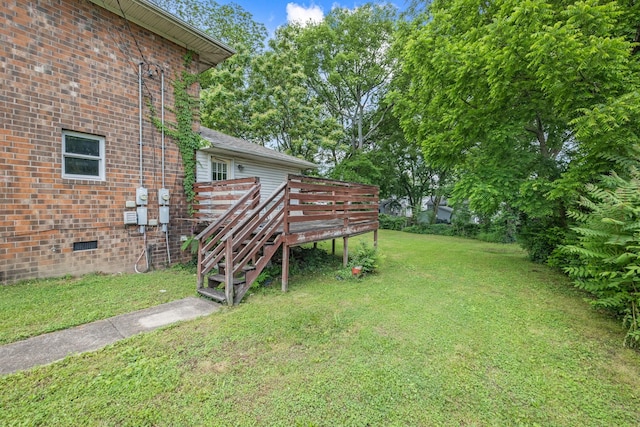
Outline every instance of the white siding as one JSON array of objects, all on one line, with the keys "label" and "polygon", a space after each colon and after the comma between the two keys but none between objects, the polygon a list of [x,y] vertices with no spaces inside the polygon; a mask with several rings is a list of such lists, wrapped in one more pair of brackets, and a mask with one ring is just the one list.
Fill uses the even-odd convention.
[{"label": "white siding", "polygon": [[211,180],[211,173],[210,154],[206,153],[202,151],[196,151],[196,182],[207,182]]},{"label": "white siding", "polygon": [[[214,155],[215,158],[223,160],[230,160],[230,168],[229,179],[235,179],[251,177],[259,177],[261,185],[261,201],[270,196],[276,188],[282,184],[286,179],[288,174],[299,174],[303,171],[299,168],[292,166],[278,165],[261,162],[255,159],[251,160],[238,158],[232,159],[226,157]],[[210,164],[211,154],[203,151],[198,151],[196,154],[197,165],[196,166],[196,180],[199,182],[207,182],[211,180],[211,168]],[[242,165],[242,171],[237,167]]]},{"label": "white siding", "polygon": [[288,174],[300,174],[301,170],[295,167],[262,163],[251,161],[246,161],[242,159],[236,159],[235,164],[244,166],[243,171],[239,171],[236,166],[235,178],[256,177],[260,178],[261,188],[261,200],[268,198],[282,183],[286,181]]}]

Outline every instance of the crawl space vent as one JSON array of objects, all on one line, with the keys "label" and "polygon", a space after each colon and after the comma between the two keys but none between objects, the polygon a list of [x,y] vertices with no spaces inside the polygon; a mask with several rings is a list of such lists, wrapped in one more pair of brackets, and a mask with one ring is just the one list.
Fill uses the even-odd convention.
[{"label": "crawl space vent", "polygon": [[98,245],[97,239],[93,241],[81,242],[74,242],[73,245],[73,251],[82,251],[94,249],[97,249]]}]

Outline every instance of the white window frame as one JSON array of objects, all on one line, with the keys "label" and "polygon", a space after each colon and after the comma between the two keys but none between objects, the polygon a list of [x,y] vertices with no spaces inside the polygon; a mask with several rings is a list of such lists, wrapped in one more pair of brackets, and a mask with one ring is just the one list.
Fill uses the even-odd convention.
[{"label": "white window frame", "polygon": [[218,158],[211,156],[210,161],[210,173],[211,181],[222,181],[219,179],[214,179],[215,168],[214,165],[217,164],[224,164],[226,167],[226,176],[223,180],[233,179],[232,175],[231,162],[228,160]]},{"label": "white window frame", "polygon": [[[105,181],[105,138],[101,136],[66,130],[62,130],[62,177],[68,179],[75,179],[101,181]],[[99,145],[99,155],[95,156],[75,153],[68,153],[66,150],[66,136],[76,136],[82,138],[96,141]],[[98,175],[86,175],[67,173],[65,167],[66,162],[64,160],[68,158],[74,158],[94,160],[98,160]]]}]

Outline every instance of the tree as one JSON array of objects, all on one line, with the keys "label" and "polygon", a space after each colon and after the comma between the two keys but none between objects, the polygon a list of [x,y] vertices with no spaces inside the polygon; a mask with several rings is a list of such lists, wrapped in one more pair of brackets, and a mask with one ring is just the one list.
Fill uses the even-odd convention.
[{"label": "tree", "polygon": [[315,162],[320,148],[331,145],[331,141],[341,138],[342,131],[334,119],[325,112],[317,99],[305,84],[306,78],[293,42],[303,28],[294,25],[288,25],[278,28],[274,37],[269,42],[269,50],[254,59],[250,84],[252,95],[250,100],[251,118],[249,138],[262,144],[274,145],[277,150]]},{"label": "tree", "polygon": [[235,3],[221,4],[213,0],[151,0],[156,4],[186,22],[211,36],[217,40],[228,45],[237,51],[259,52],[263,49],[267,33],[264,25],[254,21],[252,14]]},{"label": "tree", "polygon": [[[566,227],[566,204],[577,198],[575,192],[556,199],[547,197],[560,178],[576,166],[575,161],[589,149],[578,137],[576,125],[587,110],[626,93],[630,87],[637,88],[637,62],[631,58],[632,46],[629,39],[630,17],[618,2],[517,0],[478,1],[474,0],[440,1],[431,3],[428,13],[405,28],[399,41],[402,50],[403,74],[409,82],[407,92],[394,94],[395,109],[407,138],[420,141],[428,162],[455,170],[460,179],[454,190],[454,199],[468,199],[472,209],[487,215],[494,213],[506,205],[519,211],[525,226],[530,226],[530,236],[535,237],[541,229],[551,226]],[[591,180],[598,176],[591,171]]]},{"label": "tree", "polygon": [[[394,72],[396,62],[390,52],[391,41],[397,9],[389,5],[379,5],[369,3],[353,10],[341,8],[334,8],[321,23],[307,26],[300,33],[296,40],[308,87],[344,130],[346,146],[353,150],[361,150],[371,141],[371,137],[384,118],[386,109],[380,110],[381,102],[385,96],[387,87]],[[339,153],[334,153],[337,161],[341,160]]]},{"label": "tree", "polygon": [[249,83],[253,58],[263,51],[267,33],[265,26],[254,21],[251,14],[235,3],[221,5],[214,0],[155,0],[155,3],[192,25],[233,48],[236,52],[233,56],[217,66],[204,72],[200,77],[201,91],[201,123],[206,126],[239,137],[250,137],[251,111],[250,105],[252,90]]}]

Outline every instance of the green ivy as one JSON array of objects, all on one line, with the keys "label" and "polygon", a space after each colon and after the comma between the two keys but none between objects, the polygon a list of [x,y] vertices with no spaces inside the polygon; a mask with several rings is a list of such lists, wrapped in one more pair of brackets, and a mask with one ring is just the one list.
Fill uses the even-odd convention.
[{"label": "green ivy", "polygon": [[[188,70],[193,60],[193,52],[188,52],[184,58],[184,70],[174,80],[172,84],[174,92],[174,106],[170,110],[175,114],[176,122],[165,124],[164,131],[178,146],[182,161],[184,173],[183,187],[191,214],[191,206],[195,199],[194,185],[196,178],[196,151],[202,147],[203,143],[201,136],[193,128],[193,123],[197,118],[199,103],[199,99],[189,94],[189,89],[195,84],[199,83],[200,75],[189,72]],[[162,129],[162,125],[151,105],[152,121],[158,129]]]}]

